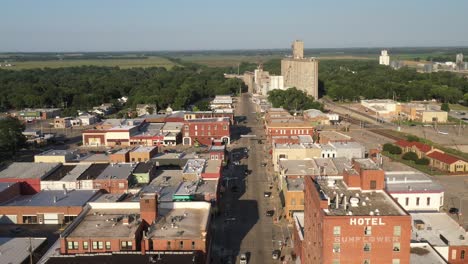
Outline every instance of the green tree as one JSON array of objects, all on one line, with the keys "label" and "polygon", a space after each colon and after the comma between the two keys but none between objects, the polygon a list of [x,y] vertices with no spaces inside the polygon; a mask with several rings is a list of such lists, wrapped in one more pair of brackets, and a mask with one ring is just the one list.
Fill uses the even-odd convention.
[{"label": "green tree", "polygon": [[448,103],[442,103],[441,108],[441,110],[448,112],[450,112],[450,108]]},{"label": "green tree", "polygon": [[150,106],[146,108],[146,110],[151,116],[153,114],[155,110],[154,107],[153,107]]},{"label": "green tree", "polygon": [[420,140],[420,138],[416,136],[412,135],[408,135],[406,136],[407,140],[407,141],[412,142],[419,142]]},{"label": "green tree", "polygon": [[407,160],[417,161],[418,159],[418,157],[416,153],[415,152],[411,152],[412,151],[408,152],[407,151],[404,155],[403,153],[402,159]]},{"label": "green tree", "polygon": [[385,143],[383,146],[383,151],[385,151],[391,153],[395,146],[393,144],[389,143]]},{"label": "green tree", "polygon": [[422,157],[424,158],[418,159],[416,160],[415,163],[421,165],[429,165],[430,161],[429,159]]},{"label": "green tree", "polygon": [[18,119],[11,117],[7,117],[0,120],[0,159],[4,160],[10,157],[16,153],[18,149],[19,149],[25,145],[26,139],[22,133],[25,129],[24,125]]}]

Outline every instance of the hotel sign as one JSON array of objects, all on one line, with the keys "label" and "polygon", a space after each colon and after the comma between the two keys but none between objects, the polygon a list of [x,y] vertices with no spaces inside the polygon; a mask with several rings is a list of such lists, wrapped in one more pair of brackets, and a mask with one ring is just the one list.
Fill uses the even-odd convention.
[{"label": "hotel sign", "polygon": [[369,226],[384,226],[385,224],[382,220],[382,218],[364,217],[360,218],[350,218],[350,225]]}]

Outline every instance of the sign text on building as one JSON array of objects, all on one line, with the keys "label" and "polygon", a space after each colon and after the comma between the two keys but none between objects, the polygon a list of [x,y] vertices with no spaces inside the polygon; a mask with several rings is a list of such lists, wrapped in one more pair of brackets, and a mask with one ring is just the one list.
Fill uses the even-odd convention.
[{"label": "sign text on building", "polygon": [[364,218],[350,218],[350,225],[357,225],[374,226],[378,226],[376,225],[382,226],[386,224],[382,221],[382,218],[363,217]]}]

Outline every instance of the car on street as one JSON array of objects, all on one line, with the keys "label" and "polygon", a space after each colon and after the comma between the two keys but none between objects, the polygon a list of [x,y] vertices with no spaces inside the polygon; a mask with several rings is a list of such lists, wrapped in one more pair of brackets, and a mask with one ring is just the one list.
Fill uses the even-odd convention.
[{"label": "car on street", "polygon": [[247,257],[246,253],[244,253],[240,255],[240,257],[239,264],[247,264]]},{"label": "car on street", "polygon": [[276,210],[267,210],[266,212],[266,216],[272,217],[274,215],[275,211]]},{"label": "car on street", "polygon": [[272,255],[272,259],[277,260],[279,259],[281,252],[280,250],[273,250]]},{"label": "car on street", "polygon": [[267,163],[261,163],[262,168],[263,167],[266,167],[267,165]]},{"label": "car on street", "polygon": [[10,232],[13,234],[17,234],[22,232],[24,230],[20,227],[17,227],[10,229]]},{"label": "car on street", "polygon": [[457,214],[458,216],[459,212],[459,210],[460,209],[456,208],[453,207],[449,209],[449,213],[452,214]]},{"label": "car on street", "polygon": [[268,197],[270,197],[272,193],[270,192],[264,192],[264,197],[270,198]]}]

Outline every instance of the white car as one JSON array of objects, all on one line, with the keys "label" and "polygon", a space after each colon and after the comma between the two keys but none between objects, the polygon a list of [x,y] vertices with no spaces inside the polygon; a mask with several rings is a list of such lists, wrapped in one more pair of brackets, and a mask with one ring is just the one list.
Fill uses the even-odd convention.
[{"label": "white car", "polygon": [[247,264],[247,255],[244,253],[240,255],[240,259],[239,264]]}]

